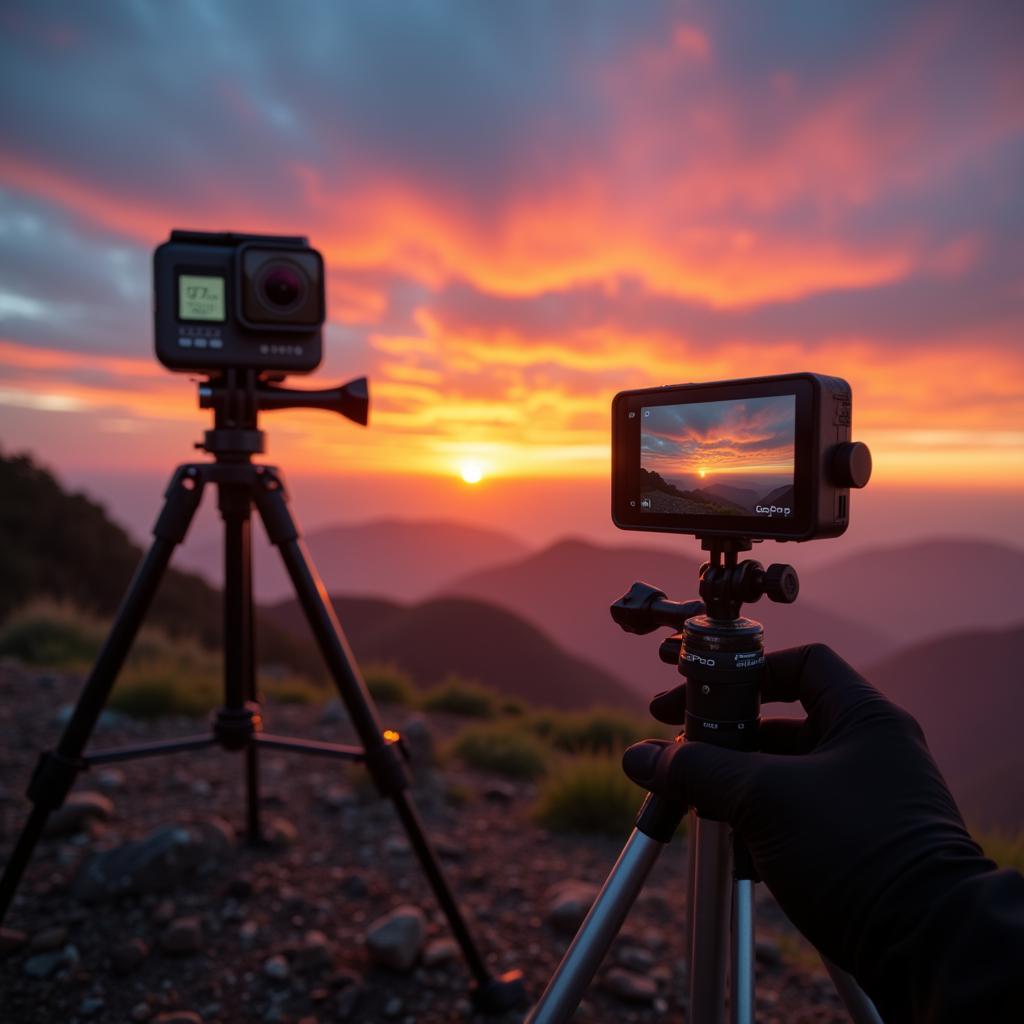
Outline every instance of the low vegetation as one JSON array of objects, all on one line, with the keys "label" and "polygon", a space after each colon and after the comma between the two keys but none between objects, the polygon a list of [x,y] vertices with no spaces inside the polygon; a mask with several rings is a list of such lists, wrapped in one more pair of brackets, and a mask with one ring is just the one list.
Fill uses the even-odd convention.
[{"label": "low vegetation", "polygon": [[503,711],[501,697],[494,691],[472,680],[468,680],[453,674],[438,686],[430,690],[423,696],[420,706],[425,710],[435,712],[443,712],[475,718],[492,719],[498,716]]},{"label": "low vegetation", "polygon": [[644,795],[642,791],[624,775],[619,758],[605,755],[564,759],[544,783],[534,807],[534,818],[540,824],[552,830],[625,836],[629,833]]},{"label": "low vegetation", "polygon": [[975,837],[983,849],[986,855],[998,864],[1002,868],[1010,868],[1024,873],[1024,830],[1020,830],[1015,833],[1003,830],[994,830],[975,832]]},{"label": "low vegetation", "polygon": [[533,781],[543,776],[547,772],[550,750],[544,743],[515,721],[482,724],[466,727],[456,738],[451,747],[451,753],[469,767],[518,780]]},{"label": "low vegetation", "polygon": [[363,671],[363,676],[370,694],[377,703],[395,706],[411,707],[417,703],[417,693],[411,677],[400,669],[393,665],[378,665],[368,665]]}]

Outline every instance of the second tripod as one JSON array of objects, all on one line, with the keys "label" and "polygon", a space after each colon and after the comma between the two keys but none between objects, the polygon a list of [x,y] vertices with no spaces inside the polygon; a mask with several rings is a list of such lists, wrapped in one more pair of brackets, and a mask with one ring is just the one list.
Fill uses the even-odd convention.
[{"label": "second tripod", "polygon": [[[762,624],[740,615],[742,605],[766,597],[779,603],[793,603],[800,587],[794,568],[775,564],[766,570],[755,560],[738,561],[738,553],[750,548],[750,541],[715,539],[703,542],[711,557],[700,571],[700,600],[683,603],[668,600],[664,592],[639,581],[611,609],[613,620],[628,633],[647,634],[662,626],[675,630],[660,646],[660,659],[677,667],[687,680],[685,724],[680,741],[696,741],[747,751],[757,750],[765,662]],[[754,948],[754,870],[744,848],[726,823],[702,818],[690,809],[688,828],[689,854],[687,895],[688,1021],[692,1024],[753,1024],[755,1003]],[[688,812],[686,807],[649,794],[638,815],[636,826],[559,967],[528,1020],[528,1024],[557,1024],[569,1020],[610,948],[653,867]],[[826,966],[855,1024],[881,1024],[876,1009],[851,976],[825,960]]]}]

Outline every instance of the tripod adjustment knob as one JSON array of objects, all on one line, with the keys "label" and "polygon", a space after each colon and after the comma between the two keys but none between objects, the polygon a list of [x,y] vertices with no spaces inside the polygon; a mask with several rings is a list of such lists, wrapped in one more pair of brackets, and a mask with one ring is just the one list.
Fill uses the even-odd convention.
[{"label": "tripod adjustment knob", "polygon": [[799,580],[796,570],[788,564],[776,563],[769,566],[764,575],[763,592],[772,602],[789,604],[795,601],[799,592]]}]

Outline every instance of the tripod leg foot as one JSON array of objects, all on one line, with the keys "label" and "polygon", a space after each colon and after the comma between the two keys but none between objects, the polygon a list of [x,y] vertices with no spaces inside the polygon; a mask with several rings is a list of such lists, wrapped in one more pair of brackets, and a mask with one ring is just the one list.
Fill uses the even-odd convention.
[{"label": "tripod leg foot", "polygon": [[470,994],[473,1005],[478,1011],[486,1013],[500,1013],[526,1007],[528,999],[526,990],[521,971],[513,970],[474,987]]}]

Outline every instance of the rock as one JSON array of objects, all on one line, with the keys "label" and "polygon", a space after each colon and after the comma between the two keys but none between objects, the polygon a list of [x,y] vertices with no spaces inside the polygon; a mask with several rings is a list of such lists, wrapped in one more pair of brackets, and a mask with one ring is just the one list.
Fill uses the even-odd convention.
[{"label": "rock", "polygon": [[395,1018],[401,1013],[404,1007],[403,1001],[398,996],[391,996],[385,1003],[383,1010],[384,1016],[388,1018]]},{"label": "rock", "polygon": [[339,698],[335,697],[327,701],[323,706],[320,717],[321,724],[332,724],[344,721],[347,717],[346,711]]},{"label": "rock", "polygon": [[251,946],[256,940],[259,934],[259,926],[257,922],[251,919],[243,922],[239,929],[239,939],[244,946]]},{"label": "rock", "polygon": [[568,880],[561,883],[549,892],[546,919],[551,926],[566,934],[575,934],[588,912],[598,893],[598,886],[576,880]]},{"label": "rock", "polygon": [[199,1014],[191,1011],[179,1010],[161,1013],[153,1019],[153,1024],[203,1024],[203,1021]]},{"label": "rock", "polygon": [[603,980],[602,987],[608,993],[625,1002],[638,1003],[650,1003],[657,997],[657,986],[653,980],[645,976],[617,967],[608,971]]},{"label": "rock", "polygon": [[329,786],[319,794],[319,800],[329,810],[340,810],[346,807],[355,805],[358,801],[352,790],[345,786],[335,784]]},{"label": "rock", "polygon": [[401,725],[399,732],[413,767],[426,767],[432,765],[435,759],[435,742],[432,731],[425,717],[418,714],[412,716]]},{"label": "rock", "polygon": [[516,791],[514,787],[508,784],[499,782],[492,782],[483,790],[483,797],[486,801],[503,806],[507,806],[515,800],[516,796]]},{"label": "rock", "polygon": [[640,947],[625,945],[616,950],[615,959],[618,965],[628,970],[644,974],[649,974],[655,966],[654,957],[648,952]]},{"label": "rock", "polygon": [[101,770],[95,776],[97,784],[101,789],[108,790],[115,790],[121,788],[125,782],[125,776],[124,772],[117,768],[109,767]]},{"label": "rock", "polygon": [[427,967],[434,967],[449,963],[458,959],[460,954],[459,948],[455,941],[449,938],[439,938],[428,943],[423,951],[422,962]]},{"label": "rock", "polygon": [[413,967],[423,947],[426,931],[425,917],[417,906],[403,905],[373,922],[366,932],[366,944],[372,960],[377,964],[405,973]]},{"label": "rock", "polygon": [[90,996],[83,999],[79,1006],[79,1012],[84,1016],[92,1016],[104,1008],[106,1002],[103,998],[96,996]]},{"label": "rock", "polygon": [[464,860],[466,855],[465,846],[443,836],[436,836],[434,842],[435,850],[440,857],[453,862],[460,862]]},{"label": "rock", "polygon": [[36,979],[47,979],[66,963],[66,957],[64,951],[57,951],[38,954],[26,960],[23,966],[23,972],[28,977]]},{"label": "rock", "polygon": [[338,1020],[345,1021],[352,1019],[363,994],[363,988],[361,984],[355,984],[345,988],[338,997],[336,1004],[336,1015]]},{"label": "rock", "polygon": [[147,1002],[139,1002],[133,1006],[130,1012],[130,1019],[134,1022],[146,1022],[151,1018],[153,1011]]},{"label": "rock", "polygon": [[383,848],[385,853],[389,856],[404,856],[411,854],[411,848],[407,839],[403,836],[391,836],[385,842]]},{"label": "rock", "polygon": [[25,932],[13,929],[5,928],[0,928],[0,955],[4,955],[15,951],[21,948],[27,940],[27,936]]},{"label": "rock", "polygon": [[109,820],[114,815],[114,805],[109,798],[100,793],[91,791],[69,793],[63,805],[52,812],[47,820],[44,834],[48,836],[68,836],[85,829],[92,820]]},{"label": "rock", "polygon": [[61,926],[52,926],[34,934],[29,942],[32,950],[43,952],[61,948],[65,945],[68,937],[68,929]]},{"label": "rock", "polygon": [[149,952],[149,947],[142,938],[134,938],[118,944],[111,951],[111,966],[116,974],[127,974],[137,969],[143,963]]},{"label": "rock", "polygon": [[[96,723],[96,729],[104,729],[116,727],[125,722],[126,716],[112,709],[106,708],[100,714]],[[58,707],[53,720],[55,724],[62,727],[67,725],[74,713],[76,705],[72,703],[65,703]]]},{"label": "rock", "polygon": [[278,849],[288,848],[294,844],[298,837],[298,832],[294,824],[286,819],[279,817],[273,817],[266,821],[263,827],[263,838],[270,845]]},{"label": "rock", "polygon": [[283,983],[288,979],[290,972],[288,963],[284,956],[280,955],[273,955],[264,962],[263,969],[264,975],[273,982],[278,983]]},{"label": "rock", "polygon": [[344,895],[349,898],[364,898],[369,894],[370,888],[365,876],[354,872],[346,875],[341,885],[341,890]]},{"label": "rock", "polygon": [[172,922],[163,932],[160,939],[161,950],[169,954],[179,956],[190,955],[199,951],[203,942],[203,934],[201,922],[197,917],[183,917]]},{"label": "rock", "polygon": [[310,971],[322,969],[330,965],[333,959],[332,946],[323,931],[311,930],[304,935],[303,942],[295,954],[295,961],[296,969],[300,971]]},{"label": "rock", "polygon": [[220,864],[231,854],[234,844],[230,828],[217,818],[182,825],[163,827],[152,832],[143,839],[126,842],[112,849],[93,854],[83,865],[75,879],[72,888],[75,896],[85,901],[100,901],[127,895],[153,893],[172,888],[185,876],[205,867]]},{"label": "rock", "polygon": [[777,942],[767,938],[758,938],[755,943],[755,958],[757,962],[767,967],[778,967],[782,965],[783,959],[782,951]]}]

